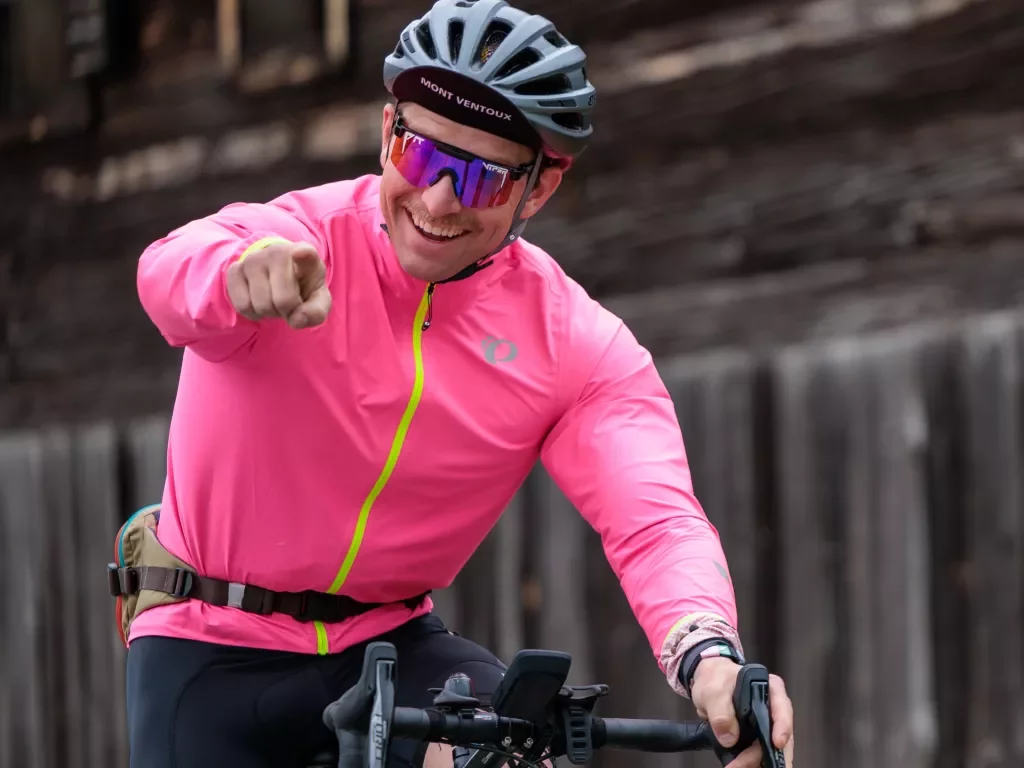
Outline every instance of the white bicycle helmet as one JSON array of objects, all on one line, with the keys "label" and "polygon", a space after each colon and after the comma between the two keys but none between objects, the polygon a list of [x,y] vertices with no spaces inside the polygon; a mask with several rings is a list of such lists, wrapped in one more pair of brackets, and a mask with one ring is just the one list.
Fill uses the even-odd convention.
[{"label": "white bicycle helmet", "polygon": [[585,149],[593,131],[591,121],[597,92],[585,75],[586,56],[581,48],[567,41],[547,18],[517,10],[503,0],[438,0],[426,14],[406,27],[393,53],[385,58],[384,83],[395,99],[412,101],[454,120],[541,150],[552,158],[571,161]]}]

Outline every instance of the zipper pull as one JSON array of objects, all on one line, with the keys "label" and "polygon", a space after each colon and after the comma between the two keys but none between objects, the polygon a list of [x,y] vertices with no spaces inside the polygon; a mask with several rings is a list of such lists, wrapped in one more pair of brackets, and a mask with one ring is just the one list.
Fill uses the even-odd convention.
[{"label": "zipper pull", "polygon": [[421,329],[424,331],[428,330],[432,322],[432,298],[435,287],[433,282],[427,285],[427,312]]}]

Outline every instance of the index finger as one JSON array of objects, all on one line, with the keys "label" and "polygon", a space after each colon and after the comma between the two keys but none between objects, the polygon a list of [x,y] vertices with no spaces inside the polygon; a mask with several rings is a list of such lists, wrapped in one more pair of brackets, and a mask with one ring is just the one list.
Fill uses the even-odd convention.
[{"label": "index finger", "polygon": [[294,243],[289,255],[294,266],[295,271],[300,280],[312,275],[319,273],[323,266],[321,258],[315,247],[307,243]]}]

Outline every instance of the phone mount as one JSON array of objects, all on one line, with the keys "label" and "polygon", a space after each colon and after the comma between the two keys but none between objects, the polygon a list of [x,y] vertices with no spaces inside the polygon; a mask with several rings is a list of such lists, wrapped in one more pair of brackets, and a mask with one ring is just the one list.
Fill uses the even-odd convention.
[{"label": "phone mount", "polygon": [[586,686],[563,686],[554,705],[561,727],[552,746],[560,753],[565,755],[569,762],[575,765],[582,765],[590,762],[593,754],[592,733],[592,723],[593,711],[598,699],[609,693],[609,686],[602,684]]}]

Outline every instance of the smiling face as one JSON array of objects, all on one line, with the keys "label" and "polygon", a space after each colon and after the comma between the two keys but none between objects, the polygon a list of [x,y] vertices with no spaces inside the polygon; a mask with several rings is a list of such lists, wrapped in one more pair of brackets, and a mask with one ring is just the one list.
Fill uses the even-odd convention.
[{"label": "smiling face", "polygon": [[[408,182],[391,161],[389,155],[395,106],[389,103],[383,110],[382,130],[380,206],[401,266],[411,276],[429,282],[443,281],[484,257],[499,246],[511,228],[515,211],[526,189],[527,179],[525,175],[514,183],[512,194],[505,203],[489,208],[472,208],[461,205],[450,175],[445,174],[433,185],[420,188]],[[401,110],[403,121],[410,131],[452,146],[496,164],[513,167],[531,163],[535,157],[528,147],[454,122],[416,104],[402,103]],[[557,166],[543,169],[519,216],[527,220],[538,212],[560,183],[562,172]]]}]

